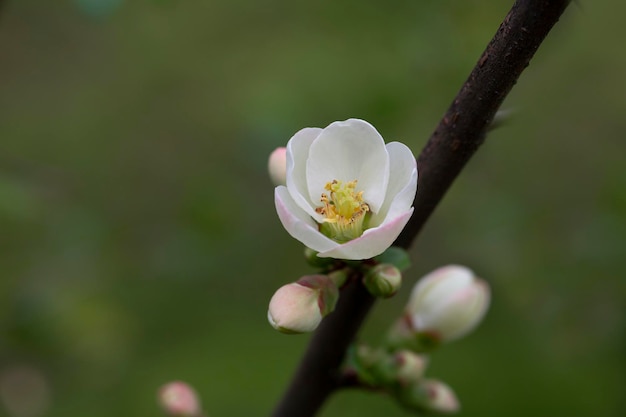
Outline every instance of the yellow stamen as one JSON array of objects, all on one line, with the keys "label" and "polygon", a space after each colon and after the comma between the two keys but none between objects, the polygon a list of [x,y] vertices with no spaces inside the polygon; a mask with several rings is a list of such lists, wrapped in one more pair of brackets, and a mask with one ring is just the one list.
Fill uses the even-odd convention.
[{"label": "yellow stamen", "polygon": [[322,206],[317,208],[316,212],[325,216],[320,226],[320,231],[332,239],[342,243],[361,236],[365,228],[364,222],[369,211],[369,206],[363,200],[363,191],[356,192],[357,179],[344,184],[342,181],[334,180],[325,184],[325,188],[329,193],[322,193],[321,198]]}]

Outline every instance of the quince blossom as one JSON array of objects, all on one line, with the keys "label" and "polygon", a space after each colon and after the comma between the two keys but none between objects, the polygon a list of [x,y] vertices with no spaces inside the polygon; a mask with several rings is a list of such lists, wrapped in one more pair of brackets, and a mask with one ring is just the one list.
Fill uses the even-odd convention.
[{"label": "quince blossom", "polygon": [[288,141],[286,155],[287,162],[286,185],[275,188],[275,203],[279,218],[290,235],[308,247],[318,252],[318,256],[350,260],[368,259],[380,254],[390,247],[406,224],[413,212],[412,204],[417,188],[417,170],[415,158],[408,147],[398,141],[385,144],[382,137],[370,123],[359,119],[351,119],[334,123],[325,128],[306,128],[299,131]]}]

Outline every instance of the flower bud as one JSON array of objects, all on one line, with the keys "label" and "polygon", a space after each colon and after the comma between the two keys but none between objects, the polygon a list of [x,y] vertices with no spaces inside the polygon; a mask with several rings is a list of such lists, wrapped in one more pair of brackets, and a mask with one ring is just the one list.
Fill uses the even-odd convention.
[{"label": "flower bud", "polygon": [[409,350],[401,350],[395,353],[394,358],[397,370],[396,373],[396,378],[399,383],[406,385],[419,381],[423,376],[428,362],[425,356],[417,354]]},{"label": "flower bud", "polygon": [[286,185],[286,147],[278,147],[271,153],[269,158],[268,165],[268,169],[271,181],[277,186],[282,185]]},{"label": "flower bud", "polygon": [[338,261],[332,258],[323,258],[318,256],[318,252],[310,248],[306,247],[304,249],[304,255],[306,260],[308,264],[316,268],[324,269],[330,267]]},{"label": "flower bud", "polygon": [[352,370],[362,384],[373,387],[376,387],[391,380],[394,376],[389,376],[386,368],[380,366],[387,358],[388,354],[385,350],[373,348],[367,345],[360,344],[350,349],[348,363],[352,366]]},{"label": "flower bud", "polygon": [[284,333],[302,333],[311,332],[316,329],[323,317],[333,311],[339,296],[339,290],[332,280],[323,275],[312,275],[303,277],[296,282],[285,285],[277,290],[270,302],[268,312],[268,320],[274,328]]},{"label": "flower bud", "polygon": [[167,415],[174,417],[199,417],[202,413],[199,399],[194,389],[189,385],[181,381],[173,381],[161,387],[158,393],[158,399],[159,403]]},{"label": "flower bud", "polygon": [[405,387],[418,381],[423,377],[427,364],[426,358],[409,350],[401,350],[394,353],[384,352],[379,357],[378,362],[371,366],[370,373],[375,377],[377,384],[385,386],[396,386]]},{"label": "flower bud", "polygon": [[401,285],[402,277],[400,270],[392,264],[378,264],[367,272],[362,282],[371,294],[377,297],[388,298],[392,296],[397,292]]},{"label": "flower bud", "polygon": [[409,409],[423,411],[428,411],[445,414],[451,414],[459,411],[460,405],[458,400],[453,390],[446,384],[440,381],[432,379],[424,379],[407,387],[399,392],[397,396],[400,403]]},{"label": "flower bud", "polygon": [[384,349],[375,349],[365,345],[359,345],[350,351],[350,362],[359,379],[368,385],[373,387],[392,386],[406,386],[414,383],[418,381],[422,378],[427,365],[427,360],[425,356],[420,355],[408,350],[402,350],[394,352],[390,352]]},{"label": "flower bud", "polygon": [[439,341],[449,341],[457,339],[465,335],[475,328],[484,316],[488,308],[490,300],[490,291],[486,282],[475,277],[472,271],[465,267],[450,265],[436,270],[421,279],[413,289],[406,311],[412,329],[419,335]]}]

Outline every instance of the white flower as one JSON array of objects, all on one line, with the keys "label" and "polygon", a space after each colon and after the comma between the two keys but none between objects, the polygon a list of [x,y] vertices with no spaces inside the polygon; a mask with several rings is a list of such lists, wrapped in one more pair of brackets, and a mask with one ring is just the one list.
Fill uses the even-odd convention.
[{"label": "white flower", "polygon": [[341,122],[334,122],[324,129],[316,128],[305,128],[296,133],[287,144],[287,161],[286,186],[278,186],[275,190],[275,203],[280,220],[289,234],[311,249],[319,252],[318,256],[352,260],[369,259],[382,253],[394,242],[408,221],[413,211],[412,205],[417,187],[417,170],[415,158],[408,147],[398,142],[386,143],[374,127],[365,121],[357,119],[351,119]]},{"label": "white flower", "polygon": [[424,277],[414,286],[406,311],[414,331],[422,333],[427,333],[443,341],[448,341],[460,338],[475,328],[483,318],[488,308],[490,301],[490,290],[486,282],[477,278],[471,270],[462,266],[451,265],[437,269]]}]

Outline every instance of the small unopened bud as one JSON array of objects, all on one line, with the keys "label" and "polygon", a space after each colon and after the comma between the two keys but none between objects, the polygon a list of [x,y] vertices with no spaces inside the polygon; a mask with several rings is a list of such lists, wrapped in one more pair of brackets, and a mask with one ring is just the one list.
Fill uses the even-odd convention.
[{"label": "small unopened bud", "polygon": [[458,400],[453,390],[446,384],[440,381],[432,379],[423,379],[401,390],[398,394],[398,399],[402,405],[410,409],[420,411],[427,411],[445,414],[451,414],[459,411],[460,405]]},{"label": "small unopened bud", "polygon": [[393,353],[383,349],[374,349],[365,345],[360,345],[351,351],[351,362],[359,379],[372,386],[407,386],[421,379],[427,366],[427,358],[417,354],[408,350],[401,350]]},{"label": "small unopened bud", "polygon": [[396,377],[398,382],[405,385],[416,382],[423,377],[428,362],[425,356],[417,354],[409,350],[401,350],[396,352],[394,358],[397,369],[397,373]]},{"label": "small unopened bud", "polygon": [[270,178],[274,185],[286,185],[286,147],[279,147],[274,150],[270,155],[268,163],[268,169]]},{"label": "small unopened bud", "polygon": [[316,329],[323,317],[333,311],[339,296],[338,288],[331,279],[323,275],[312,275],[303,277],[296,282],[285,285],[277,290],[270,302],[268,312],[268,320],[274,328],[284,333],[302,333],[311,332]]},{"label": "small unopened bud", "polygon": [[472,271],[465,267],[450,265],[436,270],[421,279],[416,285],[413,290],[406,308],[406,313],[412,328],[419,335],[439,341],[445,342],[457,339],[467,334],[479,324],[487,311],[490,301],[490,292],[488,284],[484,281],[475,277]]},{"label": "small unopened bud", "polygon": [[168,416],[177,417],[199,417],[202,413],[199,399],[194,389],[186,383],[181,381],[173,381],[161,387],[158,393],[158,400],[160,405]]},{"label": "small unopened bud", "polygon": [[387,352],[382,349],[376,349],[367,345],[359,344],[349,351],[350,356],[349,361],[353,369],[352,370],[357,377],[364,385],[368,385],[374,387],[390,381],[390,379],[385,372],[387,368],[381,366],[388,356]]},{"label": "small unopened bud", "polygon": [[370,293],[375,296],[385,298],[391,297],[397,292],[401,285],[402,277],[400,270],[392,264],[378,264],[367,272],[363,280],[363,283]]},{"label": "small unopened bud", "polygon": [[319,252],[307,247],[305,247],[304,251],[304,255],[307,262],[312,266],[316,268],[321,268],[323,269],[329,267],[338,261],[334,260],[336,259],[325,257],[319,257],[318,254]]},{"label": "small unopened bud", "polygon": [[381,361],[384,356],[384,351],[380,349],[376,349],[364,344],[360,344],[356,346],[354,352],[355,360],[359,366],[366,368],[371,368]]}]

